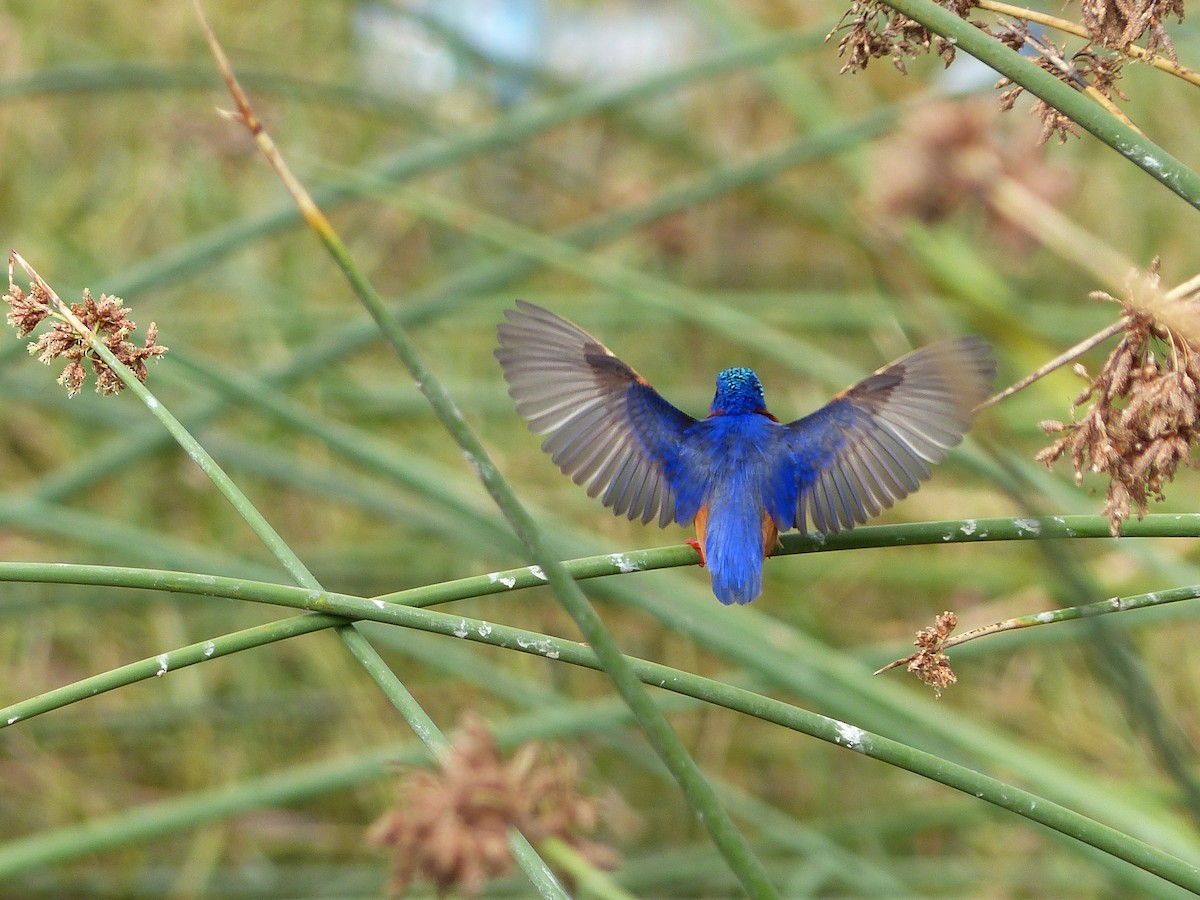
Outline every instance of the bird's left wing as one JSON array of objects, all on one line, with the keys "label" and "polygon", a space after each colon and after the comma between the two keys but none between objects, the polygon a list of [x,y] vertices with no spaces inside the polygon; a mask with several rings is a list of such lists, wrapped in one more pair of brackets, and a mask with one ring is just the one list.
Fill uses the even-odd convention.
[{"label": "bird's left wing", "polygon": [[660,527],[673,521],[675,510],[674,495],[665,471],[675,458],[680,437],[695,420],[663,399],[641,376],[580,327],[536,305],[517,300],[517,309],[504,312],[508,320],[497,327],[499,346],[495,351],[516,407],[534,433],[550,435],[542,445],[562,471],[619,515],[648,522],[657,517]]},{"label": "bird's left wing", "polygon": [[989,345],[979,338],[969,337],[936,343],[907,355],[846,390],[817,412],[784,426],[789,470],[778,480],[768,501],[768,511],[781,527],[794,527],[806,532],[809,517],[817,531],[829,534],[861,524],[913,491],[931,474],[927,463],[939,463],[969,428],[974,408],[987,397],[997,368]]}]

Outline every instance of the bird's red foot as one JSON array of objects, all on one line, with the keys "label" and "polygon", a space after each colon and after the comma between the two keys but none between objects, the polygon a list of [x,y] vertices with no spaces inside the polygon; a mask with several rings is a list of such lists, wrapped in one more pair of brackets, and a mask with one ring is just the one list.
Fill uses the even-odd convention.
[{"label": "bird's red foot", "polygon": [[703,549],[697,539],[688,539],[685,543],[695,549],[699,555],[700,559],[698,564],[702,568],[706,566],[706,562]]}]

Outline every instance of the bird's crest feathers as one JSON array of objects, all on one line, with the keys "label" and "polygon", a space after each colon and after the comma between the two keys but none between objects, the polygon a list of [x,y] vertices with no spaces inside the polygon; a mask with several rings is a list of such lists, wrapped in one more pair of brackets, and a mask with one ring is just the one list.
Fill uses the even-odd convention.
[{"label": "bird's crest feathers", "polygon": [[716,379],[716,391],[711,408],[710,415],[735,415],[759,412],[765,412],[765,398],[760,379],[752,369],[745,367],[734,367],[721,370]]}]

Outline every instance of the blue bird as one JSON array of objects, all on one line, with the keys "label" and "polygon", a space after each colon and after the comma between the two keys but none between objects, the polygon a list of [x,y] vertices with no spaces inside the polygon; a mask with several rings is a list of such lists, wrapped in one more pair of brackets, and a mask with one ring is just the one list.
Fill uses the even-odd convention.
[{"label": "blue bird", "polygon": [[969,428],[974,408],[989,395],[996,368],[990,346],[977,336],[946,340],[910,353],[844,391],[814,413],[785,425],[767,411],[761,380],[749,367],[728,368],[717,374],[715,395],[707,418],[696,419],[670,404],[639,374],[583,329],[541,307],[520,300],[498,327],[497,356],[517,409],[535,433],[548,435],[542,446],[561,470],[617,514],[646,523],[695,525],[701,564],[709,566],[714,594],[724,604],[747,604],[762,592],[762,562],[776,547],[779,533],[793,528],[830,534],[862,524],[917,488]]}]

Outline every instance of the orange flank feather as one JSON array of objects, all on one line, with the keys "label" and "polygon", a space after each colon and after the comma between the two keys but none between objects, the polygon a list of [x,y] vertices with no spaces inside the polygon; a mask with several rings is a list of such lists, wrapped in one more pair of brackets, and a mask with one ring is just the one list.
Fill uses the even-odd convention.
[{"label": "orange flank feather", "polygon": [[763,559],[767,558],[771,556],[778,545],[779,541],[779,531],[777,526],[773,519],[768,513],[764,511],[762,527],[763,549]]},{"label": "orange flank feather", "polygon": [[695,524],[697,539],[696,548],[700,556],[699,566],[704,567],[706,564],[705,552],[704,550],[709,509],[707,504],[702,504],[699,509],[695,518]]}]

